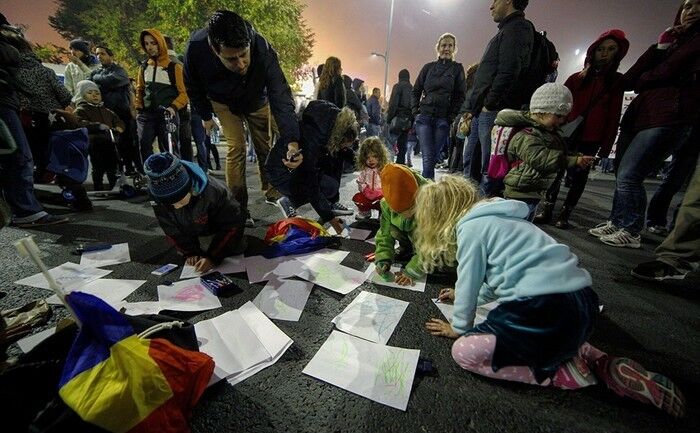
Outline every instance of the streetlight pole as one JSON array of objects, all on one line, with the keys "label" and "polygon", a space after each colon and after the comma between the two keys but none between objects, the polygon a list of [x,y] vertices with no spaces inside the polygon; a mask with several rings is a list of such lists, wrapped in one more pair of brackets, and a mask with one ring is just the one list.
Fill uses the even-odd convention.
[{"label": "streetlight pole", "polygon": [[389,19],[387,37],[385,56],[384,57],[385,63],[384,86],[383,91],[386,100],[388,77],[389,62],[390,44],[392,29],[394,8],[394,1],[396,0],[391,0]]}]

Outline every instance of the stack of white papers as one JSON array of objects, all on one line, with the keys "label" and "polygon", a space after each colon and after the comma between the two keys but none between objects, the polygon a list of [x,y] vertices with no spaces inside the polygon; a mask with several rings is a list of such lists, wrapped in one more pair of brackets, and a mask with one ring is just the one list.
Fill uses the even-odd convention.
[{"label": "stack of white papers", "polygon": [[[145,280],[130,280],[108,279],[98,279],[81,286],[76,290],[93,295],[101,299],[114,308],[118,310],[122,305],[121,301],[132,293],[143,284],[147,281]],[[46,299],[49,304],[62,305],[56,294]],[[66,294],[74,290],[67,289]]]},{"label": "stack of white papers", "polygon": [[352,335],[377,343],[386,344],[409,304],[408,302],[369,292],[363,291],[338,315],[332,321],[338,329]]},{"label": "stack of white papers", "polygon": [[95,267],[108,266],[117,264],[126,263],[131,261],[128,243],[114,244],[110,249],[87,252],[83,253],[81,257],[80,265],[84,267]]},{"label": "stack of white papers", "polygon": [[293,341],[277,327],[259,310],[250,301],[237,310],[231,311],[212,319],[199,322],[195,324],[195,330],[201,351],[211,356],[215,363],[215,368],[210,385],[224,378],[232,385],[242,381],[263,369],[275,363],[291,345]]},{"label": "stack of white papers", "polygon": [[[71,262],[67,262],[49,270],[50,275],[55,279],[58,285],[68,291],[75,290],[88,283],[103,277],[111,273],[113,271],[104,269],[85,267]],[[50,289],[49,283],[41,272],[30,276],[14,282],[14,283],[45,289]]]},{"label": "stack of white papers", "polygon": [[269,281],[253,301],[254,304],[268,317],[272,319],[291,321],[298,321],[302,313],[314,285],[306,281],[292,280],[279,280],[275,279]]},{"label": "stack of white papers", "polygon": [[380,403],[405,411],[407,406],[420,352],[419,350],[405,349],[377,344],[334,330],[330,336],[304,369],[303,373]]},{"label": "stack of white papers", "polygon": [[262,256],[257,256],[245,257],[243,261],[247,274],[249,282],[253,283],[257,282],[288,278],[299,274],[303,269],[298,260],[303,260],[312,257],[322,258],[333,262],[340,263],[350,252],[330,249],[323,249],[312,253],[302,255],[284,256],[268,259]]},{"label": "stack of white papers", "polygon": [[[373,284],[395,288],[403,289],[420,292],[424,292],[426,284],[426,275],[417,280],[414,280],[413,285],[405,286],[400,285],[394,282],[386,282],[376,271],[371,274],[370,280]],[[401,266],[393,265],[390,272],[393,274],[401,270]]]}]

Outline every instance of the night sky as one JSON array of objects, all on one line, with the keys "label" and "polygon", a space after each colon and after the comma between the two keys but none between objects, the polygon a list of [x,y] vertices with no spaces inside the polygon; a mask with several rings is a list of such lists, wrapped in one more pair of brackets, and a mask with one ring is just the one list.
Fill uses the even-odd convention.
[{"label": "night sky", "polygon": [[[561,58],[559,81],[581,68],[586,48],[597,35],[610,28],[621,28],[626,32],[631,43],[630,52],[620,68],[624,72],[648,46],[655,42],[659,33],[671,25],[681,1],[676,0],[531,0],[525,15],[533,21],[538,30],[546,30],[550,39],[555,43]],[[439,35],[449,31],[457,36],[459,51],[455,58],[466,66],[479,60],[488,41],[498,30],[489,13],[490,0],[395,0],[395,7],[390,51],[389,86],[397,81],[398,70],[408,68],[413,81],[423,64],[435,58],[434,46]],[[308,0],[304,15],[310,28],[316,33],[316,43],[310,63],[315,65],[324,61],[327,56],[334,55],[341,59],[345,74],[364,78],[371,87],[381,87],[384,77],[384,62],[382,58],[370,56],[371,51],[385,53],[390,0]],[[68,45],[48,26],[48,17],[55,8],[53,0],[0,0],[0,9],[11,22],[29,24],[28,38],[39,43],[51,41],[61,45]]]}]

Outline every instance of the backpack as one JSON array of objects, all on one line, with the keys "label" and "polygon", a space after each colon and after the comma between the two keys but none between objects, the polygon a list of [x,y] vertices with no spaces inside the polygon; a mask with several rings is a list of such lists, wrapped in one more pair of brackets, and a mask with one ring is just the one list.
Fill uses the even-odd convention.
[{"label": "backpack", "polygon": [[526,73],[521,77],[519,86],[523,100],[529,105],[530,99],[535,90],[545,83],[547,76],[557,69],[551,65],[559,57],[555,46],[547,37],[547,32],[539,32],[532,26],[533,36],[533,45],[530,60],[530,65]]},{"label": "backpack", "polygon": [[502,180],[512,168],[519,166],[523,160],[509,161],[508,156],[508,150],[510,142],[517,133],[525,129],[525,127],[496,126],[492,130],[491,139],[493,150],[491,154],[487,171],[487,175],[490,179],[497,180]]}]

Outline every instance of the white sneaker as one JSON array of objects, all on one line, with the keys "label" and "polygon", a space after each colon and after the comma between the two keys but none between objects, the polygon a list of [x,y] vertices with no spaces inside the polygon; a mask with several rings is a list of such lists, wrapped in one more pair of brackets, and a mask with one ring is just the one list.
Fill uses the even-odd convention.
[{"label": "white sneaker", "polygon": [[621,229],[610,235],[606,235],[599,237],[600,241],[607,245],[618,247],[631,248],[641,248],[641,235],[632,236],[626,229]]},{"label": "white sneaker", "polygon": [[603,236],[611,235],[619,230],[611,221],[607,221],[606,223],[602,223],[596,226],[595,228],[588,230],[588,233],[594,236],[599,238]]}]

